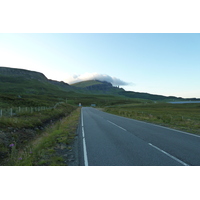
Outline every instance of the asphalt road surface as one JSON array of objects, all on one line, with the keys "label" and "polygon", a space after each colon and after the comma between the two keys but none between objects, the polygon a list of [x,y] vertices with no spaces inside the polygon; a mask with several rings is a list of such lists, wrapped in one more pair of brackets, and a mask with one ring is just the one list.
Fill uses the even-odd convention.
[{"label": "asphalt road surface", "polygon": [[91,166],[192,166],[190,165],[200,166],[200,136],[167,128],[144,122],[118,116],[106,113],[93,108],[83,107],[81,111],[81,120],[79,128],[80,158],[80,165]]}]

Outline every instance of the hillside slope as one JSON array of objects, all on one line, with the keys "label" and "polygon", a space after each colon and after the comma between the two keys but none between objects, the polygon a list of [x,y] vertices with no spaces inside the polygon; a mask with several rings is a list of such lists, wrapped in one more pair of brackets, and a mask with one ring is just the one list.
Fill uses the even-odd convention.
[{"label": "hillside slope", "polygon": [[84,81],[72,84],[70,85],[72,86],[80,88],[85,88],[95,85],[100,85],[103,83],[101,81],[95,80],[91,80],[87,81]]},{"label": "hillside slope", "polygon": [[23,94],[56,94],[57,92],[64,91],[73,91],[74,89],[66,83],[47,79],[45,75],[39,72],[36,72],[28,70],[20,69],[5,67],[0,67],[0,92],[5,94],[5,93],[22,95]]},{"label": "hillside slope", "polygon": [[12,77],[23,77],[29,79],[35,79],[39,81],[46,81],[48,80],[45,75],[39,72],[32,71],[23,69],[14,68],[4,67],[0,67],[0,74],[1,76]]},{"label": "hillside slope", "polygon": [[73,86],[78,88],[87,89],[83,92],[89,91],[90,93],[97,94],[108,94],[116,96],[122,96],[120,97],[139,99],[144,99],[156,101],[170,101],[193,100],[199,100],[195,98],[186,99],[179,97],[171,96],[167,96],[152,94],[147,93],[130,91],[126,91],[122,88],[112,86],[112,84],[104,81],[93,80],[89,80],[89,81],[78,82],[78,83],[73,84]]},{"label": "hillside slope", "polygon": [[110,83],[105,81],[93,80],[88,80],[90,81],[85,81],[73,84],[72,86],[77,87],[75,88],[80,88],[85,89],[85,92],[87,92],[95,94],[107,94],[120,96],[119,92],[125,91],[124,90],[124,89],[116,87],[115,87]]}]

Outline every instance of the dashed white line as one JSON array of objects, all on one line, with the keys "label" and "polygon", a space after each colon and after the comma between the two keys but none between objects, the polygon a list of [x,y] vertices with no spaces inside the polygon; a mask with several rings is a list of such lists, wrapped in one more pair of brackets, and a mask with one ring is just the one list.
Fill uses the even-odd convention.
[{"label": "dashed white line", "polygon": [[153,147],[163,153],[175,160],[185,166],[189,166],[189,165],[175,157],[161,149],[154,145],[150,143],[148,144]]},{"label": "dashed white line", "polygon": [[[146,122],[134,119],[129,118],[125,118],[131,121],[135,121],[141,123],[154,126],[161,128],[166,129],[177,132],[185,134],[191,136],[196,137],[200,137],[200,135],[198,135],[190,133],[175,129],[167,127],[160,125],[155,124],[148,122]],[[125,117],[118,116],[116,117],[123,118],[124,120]]]},{"label": "dashed white line", "polygon": [[84,165],[87,166],[88,166],[88,159],[86,145],[85,136],[84,129],[83,118],[83,114],[81,111],[81,117],[82,131],[83,143],[83,147],[84,161]]},{"label": "dashed white line", "polygon": [[127,131],[127,130],[123,128],[112,122],[108,120],[107,121],[112,124],[125,131]]}]

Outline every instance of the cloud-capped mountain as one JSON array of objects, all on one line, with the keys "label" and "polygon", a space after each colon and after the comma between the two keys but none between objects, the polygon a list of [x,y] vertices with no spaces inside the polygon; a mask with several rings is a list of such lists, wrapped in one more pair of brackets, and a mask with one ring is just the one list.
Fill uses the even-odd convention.
[{"label": "cloud-capped mountain", "polygon": [[12,68],[6,67],[0,67],[0,94],[15,94],[20,95],[24,94],[39,95],[46,94],[51,95],[49,94],[56,95],[63,94],[66,92],[74,92],[78,95],[79,94],[111,95],[124,97],[129,98],[137,98],[155,100],[164,100],[181,99],[183,98],[172,97],[168,97],[160,95],[154,95],[146,93],[142,93],[130,91],[125,91],[124,89],[117,86],[113,86],[110,82],[97,80],[91,80],[83,81],[70,85],[66,83],[48,79],[45,75],[41,73],[23,69]]}]

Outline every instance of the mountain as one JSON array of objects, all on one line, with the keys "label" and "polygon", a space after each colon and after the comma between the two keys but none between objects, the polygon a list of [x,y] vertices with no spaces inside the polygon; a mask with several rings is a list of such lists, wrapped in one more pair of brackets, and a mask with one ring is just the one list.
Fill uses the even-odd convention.
[{"label": "mountain", "polygon": [[0,74],[2,78],[2,76],[9,77],[21,77],[29,79],[35,79],[39,81],[46,81],[48,80],[45,75],[39,72],[32,71],[23,69],[12,68],[6,67],[0,67]]},{"label": "mountain", "polygon": [[125,97],[134,98],[143,99],[147,99],[155,101],[161,101],[168,100],[166,101],[180,100],[180,101],[184,99],[180,97],[168,96],[158,95],[146,93],[135,92],[131,91],[121,91],[123,92],[119,92],[119,94],[125,96]]},{"label": "mountain", "polygon": [[90,81],[85,81],[73,84],[71,85],[73,86],[80,89],[84,89],[84,92],[86,92],[94,94],[106,94],[115,95],[119,96],[119,92],[125,91],[124,90],[124,89],[116,87],[115,87],[110,83],[105,81],[93,80],[88,80]]},{"label": "mountain", "polygon": [[[62,95],[62,98],[70,96],[77,97],[81,98],[83,95],[85,99],[89,95],[109,95],[118,97],[133,98],[145,99],[157,101],[163,100],[161,101],[185,100],[182,98],[172,97],[168,97],[164,96],[130,91],[125,91],[123,88],[115,87],[110,83],[105,81],[93,80],[85,81],[77,83],[70,85],[64,82],[48,79],[43,73],[22,69],[13,68],[5,67],[0,67],[0,94],[10,94],[19,96],[22,95],[53,95],[58,97]],[[186,99],[189,100],[197,100],[195,99]]]},{"label": "mountain", "polygon": [[94,94],[108,94],[112,95],[117,96],[139,99],[146,99],[156,101],[175,101],[180,100],[178,101],[185,100],[199,100],[195,98],[187,99],[185,99],[180,97],[170,96],[166,96],[153,94],[138,92],[130,91],[126,91],[122,88],[112,86],[112,84],[105,81],[94,80],[90,80],[88,81],[84,81],[73,84],[71,85],[78,88],[80,88],[85,89],[85,93],[87,91]]},{"label": "mountain", "polygon": [[0,67],[0,92],[2,93],[19,94],[17,95],[28,94],[51,94],[55,93],[59,91],[73,91],[74,89],[69,84],[62,82],[52,80],[48,79],[45,75],[39,72],[32,71],[23,69],[12,68],[6,67]]}]

